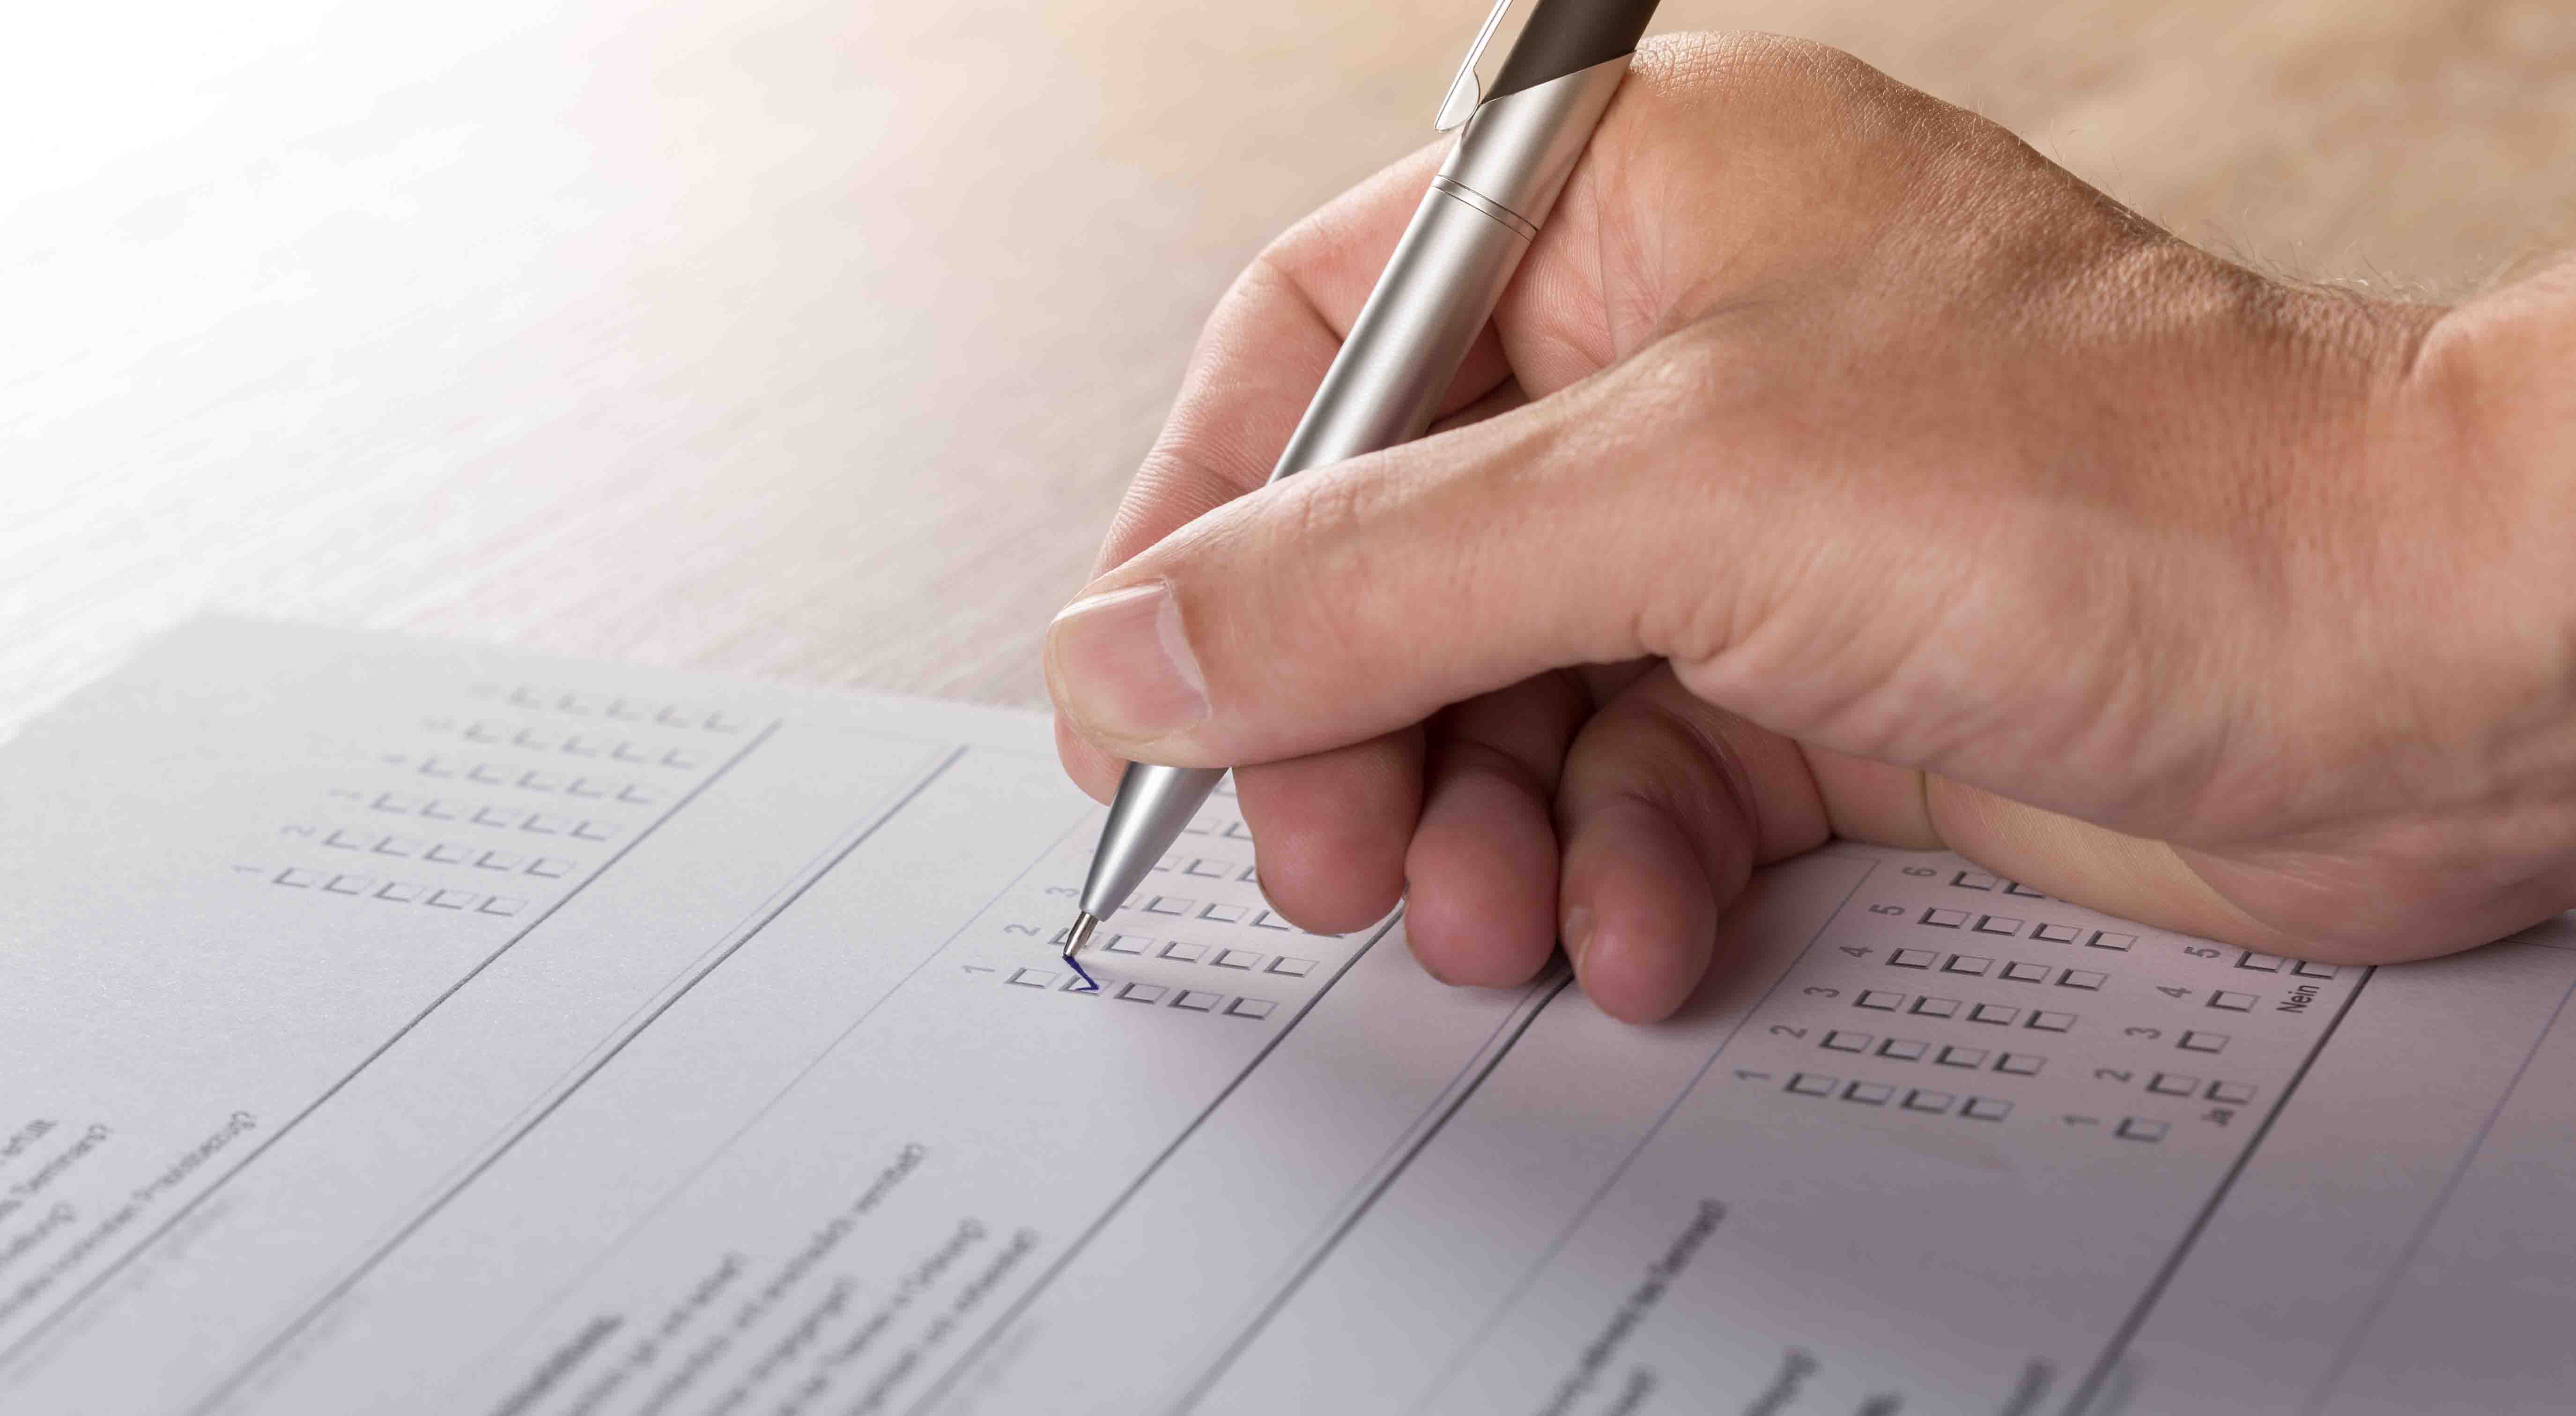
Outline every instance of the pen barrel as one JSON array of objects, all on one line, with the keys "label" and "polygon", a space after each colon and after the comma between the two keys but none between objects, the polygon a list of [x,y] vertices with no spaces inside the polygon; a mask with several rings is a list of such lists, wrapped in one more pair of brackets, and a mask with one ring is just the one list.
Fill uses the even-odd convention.
[{"label": "pen barrel", "polygon": [[1480,104],[1417,210],[1271,475],[1272,480],[1413,440],[1427,431],[1459,369],[1575,167],[1628,65],[1625,55]]},{"label": "pen barrel", "polygon": [[1103,920],[1125,902],[1166,853],[1226,772],[1220,768],[1185,768],[1131,763],[1125,770],[1078,901],[1081,910]]}]

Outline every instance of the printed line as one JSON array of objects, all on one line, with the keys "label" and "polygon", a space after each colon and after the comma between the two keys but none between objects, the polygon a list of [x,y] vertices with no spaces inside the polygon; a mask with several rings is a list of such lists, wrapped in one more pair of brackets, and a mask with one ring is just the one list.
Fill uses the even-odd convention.
[{"label": "printed line", "polygon": [[216,1409],[300,1334],[554,1113],[675,1005],[940,778],[968,750],[960,746],[846,844],[831,862],[781,899],[760,920],[604,1050],[511,1133],[353,1266],[229,1375],[189,1407],[194,1414]]},{"label": "printed line", "polygon": [[6,1369],[51,1330],[98,1294],[100,1290],[285,1138],[494,963],[509,952],[748,757],[773,735],[780,723],[774,720],[639,832],[601,865],[451,984],[303,1108],[291,1115],[229,1170],[217,1176],[134,1245],[95,1274],[72,1295],[0,1353],[0,1369]]},{"label": "printed line", "polygon": [[2504,1110],[2576,994],[2576,983],[2572,983],[2543,1027],[2436,1196],[2433,1203],[2393,1264],[2366,1312],[2354,1325],[2302,1412],[2314,1416],[2332,1396],[2376,1321],[2389,1302],[2416,1256],[2483,1147]]},{"label": "printed line", "polygon": [[2067,1416],[2084,1416],[2101,1397],[2126,1352],[2182,1264],[2287,1107],[2290,1100],[2377,971],[2373,968],[2366,971],[2327,1023],[2262,1120],[2186,1229],[2063,1409]]}]

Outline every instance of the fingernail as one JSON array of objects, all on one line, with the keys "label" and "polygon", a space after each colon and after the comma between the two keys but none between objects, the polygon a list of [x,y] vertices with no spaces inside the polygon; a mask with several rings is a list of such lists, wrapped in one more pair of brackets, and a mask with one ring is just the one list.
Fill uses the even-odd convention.
[{"label": "fingernail", "polygon": [[1591,947],[1593,928],[1593,911],[1587,904],[1576,904],[1566,912],[1561,927],[1561,940],[1574,967],[1579,973],[1586,951]]},{"label": "fingernail", "polygon": [[1126,742],[1148,742],[1188,730],[1208,718],[1211,710],[1204,677],[1186,639],[1176,598],[1166,583],[1156,582],[1078,600],[1059,613],[1050,628],[1047,650],[1059,696],[1077,720],[1098,735]]}]

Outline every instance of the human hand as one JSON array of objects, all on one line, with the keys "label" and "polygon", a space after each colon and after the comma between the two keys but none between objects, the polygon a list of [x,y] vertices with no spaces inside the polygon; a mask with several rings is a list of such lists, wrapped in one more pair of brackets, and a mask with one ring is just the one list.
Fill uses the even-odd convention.
[{"label": "human hand", "polygon": [[1096,581],[1050,630],[1047,661],[1067,769],[1105,800],[1122,761],[1233,765],[1270,900],[1307,928],[1353,929],[1408,895],[1408,934],[1426,968],[1448,981],[1501,986],[1531,977],[1562,939],[1585,989],[1620,1018],[1667,1015],[1708,970],[1718,916],[1755,866],[1842,836],[1960,853],[2066,900],[2271,952],[2367,963],[2426,956],[2490,940],[2576,903],[2576,543],[2564,435],[2576,426],[2576,282],[2568,268],[2454,311],[2292,286],[2229,264],[2160,232],[1992,126],[1829,50],[1771,38],[1693,36],[1648,44],[1447,401],[1458,425],[1413,444],[1261,486],[1441,155],[1418,153],[1308,219],[1249,269],[1212,318],[1173,414],[1118,517]]}]

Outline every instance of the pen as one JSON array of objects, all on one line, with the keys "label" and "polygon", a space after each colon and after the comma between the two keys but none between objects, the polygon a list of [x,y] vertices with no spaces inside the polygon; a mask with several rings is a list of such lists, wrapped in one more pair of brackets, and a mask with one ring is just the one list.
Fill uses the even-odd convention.
[{"label": "pen", "polygon": [[[1428,430],[1440,402],[1591,138],[1655,8],[1655,0],[1538,0],[1488,93],[1480,90],[1475,66],[1513,0],[1497,0],[1442,101],[1436,129],[1462,128],[1457,144],[1434,179],[1270,476],[1270,481],[1415,439]],[[1129,764],[1109,812],[1062,953],[1074,965],[1083,946],[1172,846],[1226,769]]]}]

